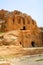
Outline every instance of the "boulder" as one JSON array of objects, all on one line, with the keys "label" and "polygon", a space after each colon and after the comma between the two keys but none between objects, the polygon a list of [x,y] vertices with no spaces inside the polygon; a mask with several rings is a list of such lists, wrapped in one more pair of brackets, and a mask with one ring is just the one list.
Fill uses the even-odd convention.
[{"label": "boulder", "polygon": [[3,39],[3,44],[6,45],[18,45],[16,46],[20,45],[19,42],[19,37],[20,31],[11,31],[6,33],[5,33],[3,37],[4,41]]}]

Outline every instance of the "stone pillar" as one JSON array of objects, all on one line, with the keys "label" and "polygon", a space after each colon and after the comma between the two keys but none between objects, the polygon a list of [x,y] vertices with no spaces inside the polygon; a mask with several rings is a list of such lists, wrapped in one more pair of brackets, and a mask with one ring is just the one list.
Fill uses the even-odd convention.
[{"label": "stone pillar", "polygon": [[7,19],[7,23],[6,21],[7,26],[6,30],[7,28],[7,31],[9,31],[13,30],[13,20],[12,16],[8,16]]}]

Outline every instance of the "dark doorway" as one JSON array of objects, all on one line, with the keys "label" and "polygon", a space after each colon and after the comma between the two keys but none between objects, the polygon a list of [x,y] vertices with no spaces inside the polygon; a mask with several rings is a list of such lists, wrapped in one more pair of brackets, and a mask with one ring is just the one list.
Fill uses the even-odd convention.
[{"label": "dark doorway", "polygon": [[21,45],[22,45],[21,41],[20,44]]},{"label": "dark doorway", "polygon": [[19,30],[26,30],[26,27],[24,25],[22,29]]},{"label": "dark doorway", "polygon": [[25,26],[23,26],[23,30],[26,30]]},{"label": "dark doorway", "polygon": [[20,41],[20,45],[23,47],[24,47],[22,43]]},{"label": "dark doorway", "polygon": [[31,43],[32,47],[35,47],[35,42],[33,40]]}]

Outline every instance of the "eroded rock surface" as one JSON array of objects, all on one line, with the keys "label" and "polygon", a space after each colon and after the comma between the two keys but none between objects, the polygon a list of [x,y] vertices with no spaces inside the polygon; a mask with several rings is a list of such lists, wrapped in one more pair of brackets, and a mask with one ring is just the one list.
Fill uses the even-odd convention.
[{"label": "eroded rock surface", "polygon": [[[43,45],[42,34],[36,23],[36,21],[32,19],[33,18],[29,15],[16,10],[12,12],[9,12],[5,10],[0,10],[0,31],[3,32],[8,32],[4,34],[2,38],[0,38],[0,45],[19,45],[17,46],[21,45],[23,47],[42,47]],[[12,33],[12,31],[13,31],[13,32]],[[9,34],[9,32],[10,32],[10,33]]]}]

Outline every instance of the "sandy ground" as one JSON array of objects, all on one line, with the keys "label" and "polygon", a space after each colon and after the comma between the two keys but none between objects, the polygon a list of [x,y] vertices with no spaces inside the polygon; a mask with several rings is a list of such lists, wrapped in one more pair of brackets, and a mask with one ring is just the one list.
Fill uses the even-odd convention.
[{"label": "sandy ground", "polygon": [[11,55],[19,56],[28,55],[41,54],[43,54],[43,47],[30,48],[24,48],[17,46],[0,46],[0,56]]},{"label": "sandy ground", "polygon": [[38,55],[35,56],[31,57],[33,56],[28,57],[30,56],[19,57],[21,58],[16,58],[12,60],[10,60],[11,65],[43,65],[43,61],[35,61],[42,58],[43,58],[43,56],[36,56]]},{"label": "sandy ground", "polygon": [[[0,64],[2,64],[3,63],[5,65],[4,63],[7,63],[7,65],[10,65],[8,64],[13,65],[43,65],[43,60],[40,59],[43,59],[43,54],[40,55],[40,54],[36,55],[30,55],[18,57],[13,58],[15,57],[9,59],[8,57],[7,61],[5,58],[3,61],[1,59]],[[39,61],[38,62],[38,60],[39,60]]]},{"label": "sandy ground", "polygon": [[[43,47],[30,48],[24,48],[17,46],[0,46],[0,65],[39,65],[43,65]],[[39,61],[38,62],[38,60],[39,60]],[[4,64],[4,63],[5,63],[6,64]]]}]

